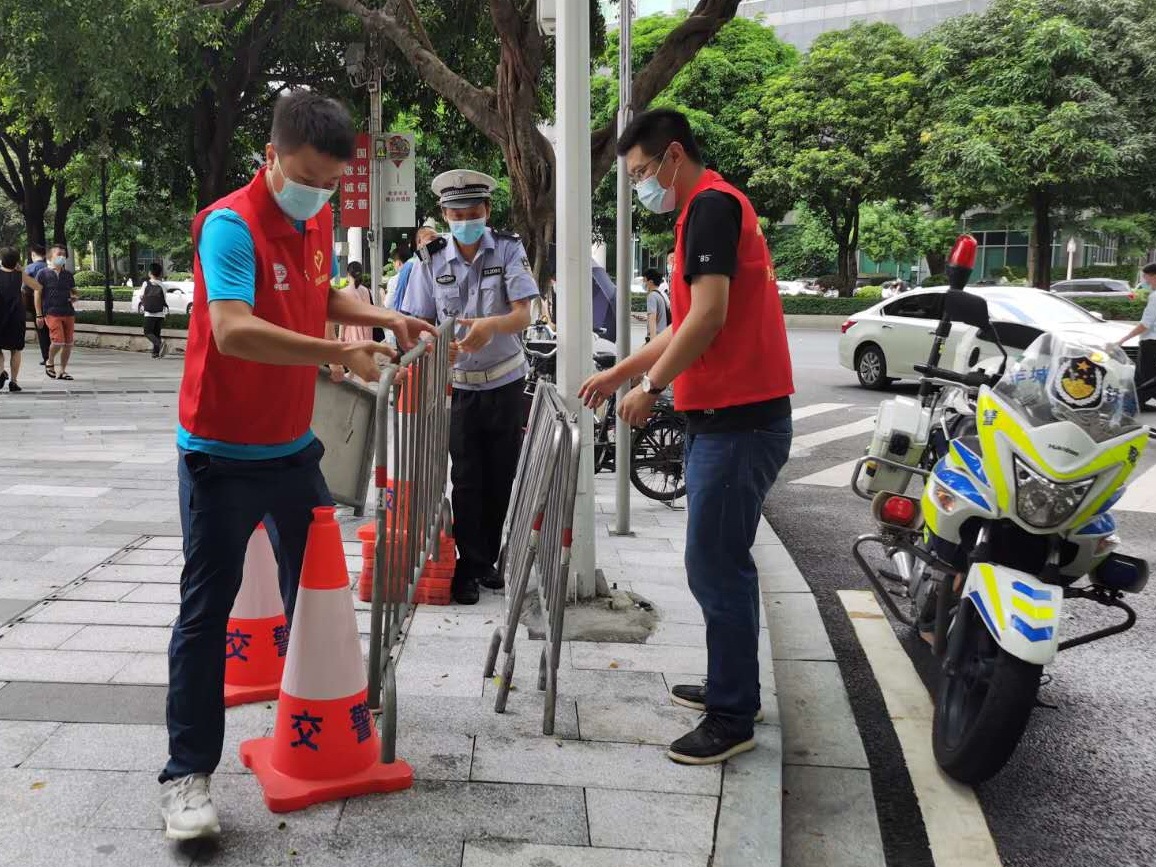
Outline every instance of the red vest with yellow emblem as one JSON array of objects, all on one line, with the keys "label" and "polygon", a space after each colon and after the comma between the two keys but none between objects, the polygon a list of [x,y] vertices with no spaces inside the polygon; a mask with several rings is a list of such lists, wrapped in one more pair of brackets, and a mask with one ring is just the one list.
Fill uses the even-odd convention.
[{"label": "red vest with yellow emblem", "polygon": [[680,328],[691,307],[691,288],[682,275],[685,252],[685,223],[693,197],[709,189],[731,194],[741,205],[742,217],[735,272],[731,279],[726,322],[705,352],[673,381],[676,410],[682,411],[716,409],[761,402],[790,395],[794,390],[785,323],[770,253],[755,212],[748,198],[712,170],[705,170],[676,222],[675,266],[671,281],[671,304],[674,329]]},{"label": "red vest with yellow emblem", "polygon": [[[198,252],[194,257],[194,296],[179,403],[180,425],[194,436],[231,443],[260,445],[287,443],[307,433],[312,418],[317,367],[313,365],[287,366],[260,363],[220,354],[213,337],[205,281]],[[333,227],[332,211],[328,205],[304,225],[304,232],[298,231],[277,205],[267,187],[264,167],[249,185],[217,201],[196,216],[192,229],[195,252],[205,219],[214,210],[229,209],[237,213],[247,225],[254,244],[256,277],[254,315],[281,327],[320,339],[324,335],[330,286]]]}]

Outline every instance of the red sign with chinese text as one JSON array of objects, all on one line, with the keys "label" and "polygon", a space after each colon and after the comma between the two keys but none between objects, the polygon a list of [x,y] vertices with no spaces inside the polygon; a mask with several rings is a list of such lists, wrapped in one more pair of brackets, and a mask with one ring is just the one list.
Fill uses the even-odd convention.
[{"label": "red sign with chinese text", "polygon": [[370,136],[365,133],[360,133],[356,136],[354,157],[346,167],[344,176],[341,183],[341,212],[340,223],[343,228],[368,228],[370,224]]}]

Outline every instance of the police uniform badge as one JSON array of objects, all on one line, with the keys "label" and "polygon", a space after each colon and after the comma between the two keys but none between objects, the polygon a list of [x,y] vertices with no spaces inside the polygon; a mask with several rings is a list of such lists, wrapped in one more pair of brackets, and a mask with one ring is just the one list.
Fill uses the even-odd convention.
[{"label": "police uniform badge", "polygon": [[1085,355],[1062,359],[1054,384],[1053,391],[1055,395],[1063,404],[1076,409],[1085,409],[1097,407],[1103,402],[1106,369],[1090,357]]}]

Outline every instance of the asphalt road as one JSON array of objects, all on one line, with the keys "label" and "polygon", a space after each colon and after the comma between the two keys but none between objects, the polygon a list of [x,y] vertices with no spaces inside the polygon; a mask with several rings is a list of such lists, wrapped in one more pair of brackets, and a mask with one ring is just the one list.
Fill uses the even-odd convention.
[{"label": "asphalt road", "polygon": [[[1053,680],[1041,688],[1040,699],[1057,708],[1038,707],[1015,756],[1006,768],[977,792],[1005,867],[1142,867],[1156,862],[1156,580],[1145,594],[1128,599],[1140,616],[1135,629],[1123,635],[1064,652],[1049,670]],[[766,513],[813,589],[844,676],[869,759],[885,849],[891,867],[923,867],[934,864],[904,761],[873,675],[835,591],[869,587],[850,557],[850,545],[856,536],[871,529],[868,505],[846,489],[797,482],[860,457],[871,436],[859,427],[848,427],[854,434],[819,443],[792,458],[772,492]],[[837,332],[791,331],[795,382],[796,442],[817,443],[824,432],[870,418],[885,395],[860,390],[852,373],[837,366]],[[1124,543],[1121,550],[1156,563],[1156,513],[1119,512],[1116,516]],[[1105,625],[1109,620],[1093,602],[1069,601],[1064,617],[1063,638]],[[892,624],[930,690],[937,669],[924,645],[899,624]],[[1142,458],[1138,474],[1156,465],[1155,448]],[[894,389],[914,393],[914,387],[900,383]]]}]

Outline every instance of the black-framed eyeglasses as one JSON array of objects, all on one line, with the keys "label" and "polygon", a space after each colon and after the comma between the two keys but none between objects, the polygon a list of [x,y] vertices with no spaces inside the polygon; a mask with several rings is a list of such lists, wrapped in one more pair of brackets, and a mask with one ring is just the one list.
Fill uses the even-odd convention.
[{"label": "black-framed eyeglasses", "polygon": [[647,178],[646,172],[650,166],[664,158],[665,152],[664,153],[649,160],[640,167],[628,175],[629,182],[634,186],[637,186]]}]

